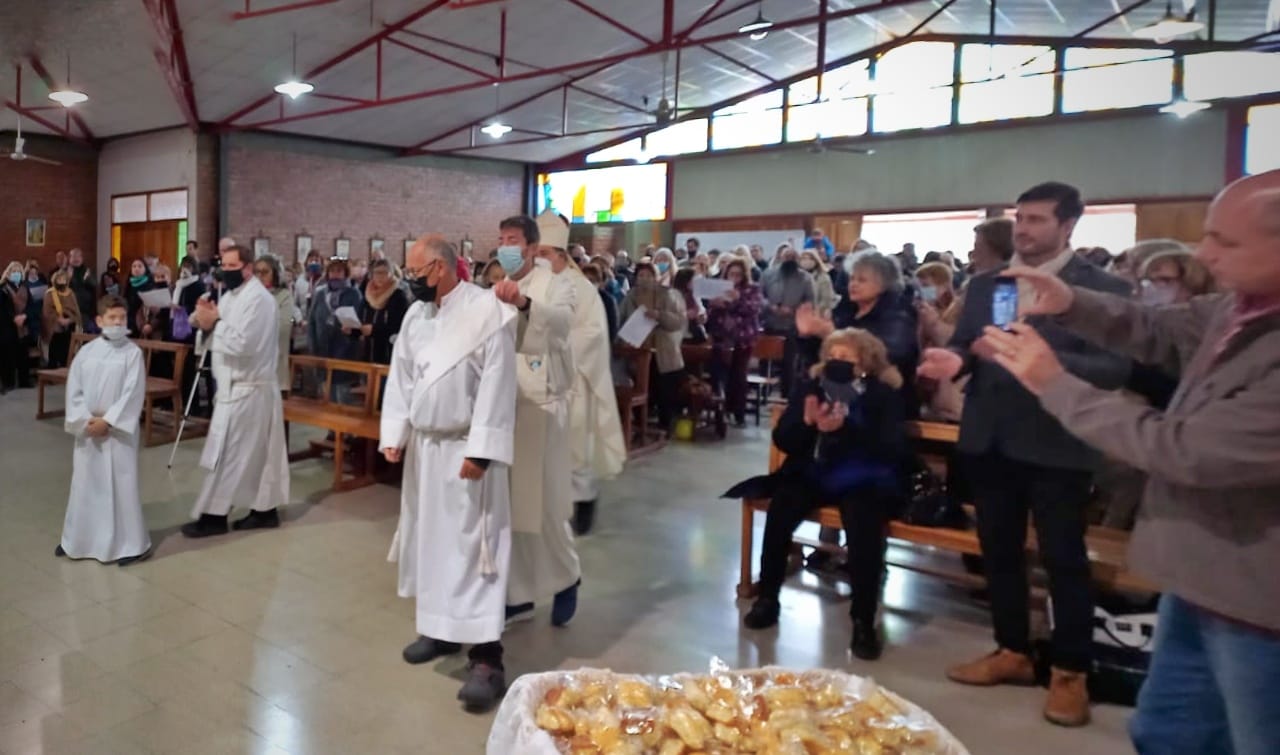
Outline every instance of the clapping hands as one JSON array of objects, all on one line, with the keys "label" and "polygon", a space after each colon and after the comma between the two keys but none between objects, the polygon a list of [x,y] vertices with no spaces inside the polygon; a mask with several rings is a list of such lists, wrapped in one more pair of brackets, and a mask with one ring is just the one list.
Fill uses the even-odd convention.
[{"label": "clapping hands", "polygon": [[804,405],[804,420],[806,425],[813,426],[822,432],[835,432],[843,426],[848,409],[844,404],[837,402],[821,402],[815,394],[806,397]]}]

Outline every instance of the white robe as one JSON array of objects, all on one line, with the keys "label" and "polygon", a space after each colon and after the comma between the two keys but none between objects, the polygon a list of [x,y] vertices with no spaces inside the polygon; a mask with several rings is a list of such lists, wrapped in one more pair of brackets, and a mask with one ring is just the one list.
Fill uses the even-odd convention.
[{"label": "white robe", "polygon": [[622,471],[627,454],[622,432],[611,368],[607,317],[597,288],[577,270],[570,267],[558,274],[574,288],[575,301],[570,336],[575,371],[570,403],[569,438],[571,452],[573,499],[577,501],[594,501],[598,496],[597,480],[613,478]]},{"label": "white robe", "polygon": [[220,317],[208,340],[216,389],[213,413],[200,463],[208,472],[192,511],[193,518],[205,514],[226,516],[234,505],[249,505],[253,510],[266,511],[289,502],[289,476],[281,397],[277,374],[278,338],[277,328],[278,306],[275,298],[252,276],[238,289],[223,293],[218,302]]},{"label": "white robe", "polygon": [[[75,437],[71,484],[61,541],[62,548],[70,558],[91,558],[107,563],[143,554],[152,547],[139,499],[138,469],[139,421],[145,398],[146,376],[142,349],[128,340],[113,342],[100,337],[84,345],[70,365],[66,389],[65,429]],[[99,415],[112,427],[105,438],[90,438],[84,434],[88,420]]]},{"label": "white robe", "polygon": [[[390,558],[398,563],[398,595],[416,598],[416,627],[418,634],[443,641],[466,643],[497,642],[503,629],[511,547],[509,467],[513,459],[515,415],[515,311],[479,287],[462,281],[443,301],[434,318],[420,302],[410,306],[395,344],[383,401],[380,448],[405,448],[400,519]],[[466,457],[491,460],[481,480],[463,480],[459,473]]]},{"label": "white robe", "polygon": [[513,605],[537,602],[573,585],[581,577],[580,565],[569,524],[572,513],[573,493],[570,480],[571,462],[567,434],[569,393],[572,387],[574,370],[569,334],[574,302],[574,288],[543,266],[535,266],[519,283],[520,292],[532,300],[529,311],[519,316],[516,367],[519,390],[516,405],[515,457],[511,473],[513,538],[508,602]]}]

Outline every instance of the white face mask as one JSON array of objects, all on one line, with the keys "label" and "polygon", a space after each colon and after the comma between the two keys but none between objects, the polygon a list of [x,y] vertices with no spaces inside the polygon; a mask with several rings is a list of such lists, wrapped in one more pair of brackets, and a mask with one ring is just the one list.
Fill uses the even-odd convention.
[{"label": "white face mask", "polygon": [[1167,306],[1175,303],[1178,295],[1178,288],[1176,284],[1162,283],[1156,283],[1144,279],[1141,284],[1140,298],[1143,303],[1149,306]]},{"label": "white face mask", "polygon": [[127,326],[119,325],[114,326],[104,326],[102,329],[102,334],[108,341],[117,342],[123,342],[127,337]]},{"label": "white face mask", "polygon": [[550,260],[543,257],[536,257],[534,260],[534,266],[546,269],[551,269],[551,265]]}]

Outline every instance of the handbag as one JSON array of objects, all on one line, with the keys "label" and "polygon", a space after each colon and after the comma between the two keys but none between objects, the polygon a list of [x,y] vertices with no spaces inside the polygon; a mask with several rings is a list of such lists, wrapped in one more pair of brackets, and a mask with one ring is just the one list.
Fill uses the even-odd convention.
[{"label": "handbag", "polygon": [[910,477],[909,496],[900,518],[903,522],[916,526],[959,529],[968,529],[970,524],[968,516],[960,505],[949,493],[944,482],[934,473],[921,465]]}]

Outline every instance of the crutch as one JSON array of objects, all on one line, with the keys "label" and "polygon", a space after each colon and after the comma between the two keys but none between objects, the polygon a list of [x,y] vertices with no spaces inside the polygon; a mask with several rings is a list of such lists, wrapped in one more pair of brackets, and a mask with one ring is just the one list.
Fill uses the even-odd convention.
[{"label": "crutch", "polygon": [[[176,436],[168,463],[168,468],[171,469],[190,412],[199,386],[200,377],[204,370],[209,351],[206,346],[201,352],[192,386]],[[197,333],[197,343],[202,339],[203,333]]]}]

